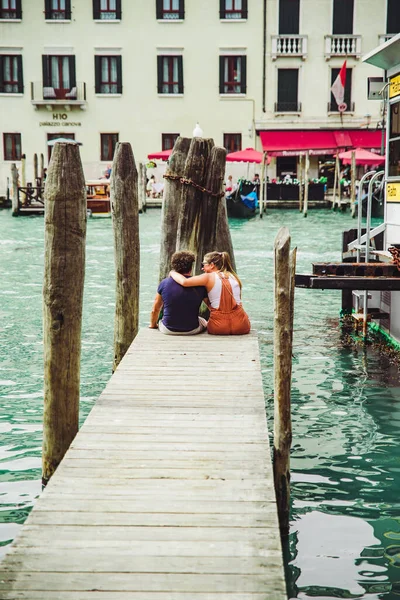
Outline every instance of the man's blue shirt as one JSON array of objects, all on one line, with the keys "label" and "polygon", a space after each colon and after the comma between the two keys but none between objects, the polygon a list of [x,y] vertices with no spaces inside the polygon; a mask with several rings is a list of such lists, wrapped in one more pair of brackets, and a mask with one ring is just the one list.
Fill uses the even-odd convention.
[{"label": "man's blue shirt", "polygon": [[163,313],[162,322],[168,330],[177,332],[182,331],[190,331],[197,328],[199,324],[198,319],[199,308],[203,299],[207,297],[207,291],[204,286],[184,287],[177,283],[170,277],[168,277],[160,282],[157,292],[162,296],[163,302]]}]

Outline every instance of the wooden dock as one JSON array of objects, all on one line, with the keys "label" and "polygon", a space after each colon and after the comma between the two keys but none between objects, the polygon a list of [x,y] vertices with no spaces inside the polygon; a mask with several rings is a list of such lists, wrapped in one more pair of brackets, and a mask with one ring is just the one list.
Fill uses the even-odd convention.
[{"label": "wooden dock", "polygon": [[7,600],[280,600],[286,598],[282,557],[265,412],[257,338],[255,333],[245,336],[164,336],[156,330],[142,329],[98,400],[55,474],[37,502],[16,540],[0,566],[0,599]]}]

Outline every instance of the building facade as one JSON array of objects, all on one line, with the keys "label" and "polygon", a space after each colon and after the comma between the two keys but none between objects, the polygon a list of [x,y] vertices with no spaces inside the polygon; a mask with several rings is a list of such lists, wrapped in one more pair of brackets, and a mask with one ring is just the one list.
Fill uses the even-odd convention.
[{"label": "building facade", "polygon": [[[191,136],[195,123],[199,122],[205,135],[231,151],[248,147],[262,148],[259,132],[294,130],[375,130],[382,125],[382,102],[367,99],[367,77],[382,76],[378,69],[360,62],[361,56],[400,30],[400,4],[397,0],[174,0],[0,0],[0,194],[4,194],[12,162],[18,163],[22,153],[27,157],[27,181],[33,181],[33,153],[43,154],[46,164],[50,156],[49,139],[68,136],[82,143],[81,154],[86,178],[99,177],[111,161],[117,140],[131,142],[137,162],[145,161],[148,153],[172,147],[177,135]],[[347,64],[345,99],[347,110],[340,113],[330,88],[346,58]],[[274,158],[268,168],[270,177],[296,169],[296,157],[281,155]],[[311,176],[317,176],[320,156],[311,158]]]}]

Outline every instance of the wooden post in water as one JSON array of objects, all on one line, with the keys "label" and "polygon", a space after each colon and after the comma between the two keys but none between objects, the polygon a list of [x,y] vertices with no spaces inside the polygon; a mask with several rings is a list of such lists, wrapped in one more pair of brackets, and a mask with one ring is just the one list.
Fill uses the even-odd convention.
[{"label": "wooden post in water", "polygon": [[335,162],[334,181],[333,193],[332,210],[336,210],[336,192],[338,184],[339,182],[339,187],[340,189],[339,172],[339,160],[338,153],[337,153]]},{"label": "wooden post in water", "polygon": [[199,212],[198,223],[198,243],[196,249],[197,253],[194,272],[197,274],[201,272],[201,265],[204,255],[208,252],[221,249],[229,253],[232,260],[232,264],[235,269],[235,263],[232,243],[226,211],[226,205],[223,182],[224,182],[226,155],[226,150],[221,147],[212,147],[210,154],[210,158],[206,173],[206,179],[204,185],[207,191],[204,194]]},{"label": "wooden post in water", "polygon": [[355,218],[355,211],[356,203],[355,205],[356,193],[355,179],[356,177],[356,157],[355,150],[353,150],[351,154],[351,214],[352,218]]},{"label": "wooden post in water", "polygon": [[262,157],[261,173],[261,177],[259,191],[259,202],[260,218],[262,218],[263,214],[264,189],[265,181],[264,182],[265,174],[265,166],[266,154],[264,151]]},{"label": "wooden post in water", "polygon": [[138,175],[132,150],[130,143],[117,143],[114,157],[111,178],[111,203],[114,239],[114,250],[116,277],[116,302],[114,328],[114,353],[113,372],[114,372],[138,332],[139,301],[139,278],[140,256],[138,205]]},{"label": "wooden post in water", "polygon": [[[43,189],[45,184],[44,177],[44,156],[42,152],[40,155],[40,184]],[[40,194],[41,196],[43,195],[41,194]]]},{"label": "wooden post in water", "polygon": [[38,173],[38,156],[35,152],[34,154],[33,159],[34,178],[34,184],[32,185],[36,186],[37,185]]},{"label": "wooden post in water", "polygon": [[12,189],[12,216],[18,216],[19,212],[19,207],[18,184],[18,179],[19,175],[18,170],[15,163],[12,163],[11,166]]},{"label": "wooden post in water", "polygon": [[292,362],[293,319],[294,307],[294,279],[296,256],[295,250],[290,254],[290,236],[288,228],[284,227],[279,230],[275,240],[274,251],[275,270],[274,277],[275,286],[274,294],[274,435],[273,467],[274,471],[274,479],[281,533],[287,536],[289,528],[290,473],[290,450],[292,438],[291,419],[291,384]]},{"label": "wooden post in water", "polygon": [[309,151],[306,151],[305,160],[305,178],[304,199],[304,206],[303,211],[304,217],[307,217],[308,209],[308,200],[309,184],[308,180],[309,176]]},{"label": "wooden post in water", "polygon": [[[26,188],[26,155],[22,153],[21,160],[21,186],[22,188]],[[25,192],[21,192],[21,203],[24,205],[26,202],[27,197]]]},{"label": "wooden post in water", "polygon": [[304,155],[300,154],[299,159],[299,178],[298,176],[299,182],[299,211],[302,212],[303,208],[303,191],[302,174],[302,170],[303,156]]},{"label": "wooden post in water", "polygon": [[138,176],[139,180],[138,185],[138,201],[139,213],[146,212],[146,188],[147,184],[146,175],[147,172],[146,165],[142,163],[139,163]]},{"label": "wooden post in water", "polygon": [[162,205],[161,220],[161,233],[160,264],[159,277],[160,281],[167,276],[171,268],[171,260],[172,254],[177,250],[177,235],[178,223],[181,206],[181,201],[182,185],[179,180],[183,175],[186,160],[190,146],[191,140],[180,136],[175,143],[173,151],[169,159],[165,175],[164,197]]},{"label": "wooden post in water", "polygon": [[84,282],[86,225],[86,197],[85,182],[78,145],[58,143],[54,147],[46,183],[45,202],[45,235],[43,305],[44,331],[44,416],[42,465],[43,465],[42,481],[45,485],[53,474],[78,431],[79,420],[80,367],[82,307]]},{"label": "wooden post in water", "polygon": [[204,198],[202,188],[205,183],[210,159],[211,151],[214,146],[213,140],[204,138],[194,137],[191,141],[189,150],[185,164],[183,176],[185,180],[194,184],[183,185],[181,195],[181,207],[178,224],[177,241],[177,250],[189,250],[197,253],[199,241],[198,235],[199,235],[198,221],[203,199]]}]

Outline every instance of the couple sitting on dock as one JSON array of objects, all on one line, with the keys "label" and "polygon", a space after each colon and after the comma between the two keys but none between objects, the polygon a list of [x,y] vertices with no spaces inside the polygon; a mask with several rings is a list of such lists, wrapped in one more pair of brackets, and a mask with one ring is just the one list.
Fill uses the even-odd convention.
[{"label": "couple sitting on dock", "polygon": [[[167,278],[162,280],[158,288],[151,313],[150,328],[159,328],[160,332],[170,335],[194,335],[207,330],[209,334],[218,335],[242,335],[250,332],[250,322],[243,308],[241,300],[241,282],[232,267],[229,254],[225,252],[211,252],[205,255],[202,265],[203,274],[196,276],[191,276],[195,255],[191,252],[174,252],[171,262],[172,270]],[[210,316],[208,322],[199,315],[200,304],[204,301],[210,310]],[[157,323],[161,309],[163,309],[162,319]]]}]

